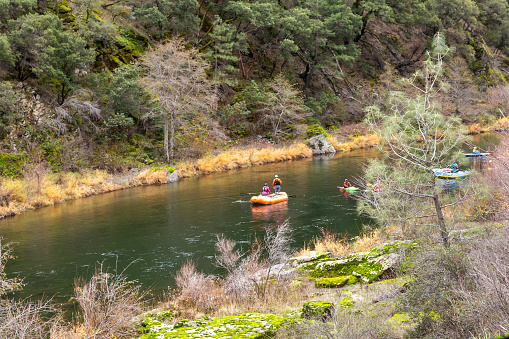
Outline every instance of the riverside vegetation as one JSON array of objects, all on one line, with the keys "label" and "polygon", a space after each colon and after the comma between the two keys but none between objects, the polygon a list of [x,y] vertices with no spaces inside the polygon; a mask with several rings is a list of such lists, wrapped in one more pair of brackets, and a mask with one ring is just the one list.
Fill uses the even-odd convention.
[{"label": "riverside vegetation", "polygon": [[[225,270],[222,278],[200,274],[191,261],[176,274],[177,288],[151,312],[142,287],[120,274],[115,275],[99,267],[91,281],[76,281],[75,298],[80,310],[70,324],[49,299],[36,302],[11,300],[7,293],[22,287],[21,281],[5,276],[4,267],[11,254],[8,245],[0,246],[0,333],[1,337],[102,338],[178,336],[312,338],[401,338],[405,337],[494,338],[509,331],[507,279],[508,143],[504,138],[492,159],[468,189],[453,196],[440,190],[425,169],[450,159],[464,134],[508,130],[509,90],[507,83],[509,9],[506,0],[346,1],[294,2],[284,1],[237,1],[217,2],[182,0],[105,2],[100,0],[54,1],[10,0],[0,6],[0,191],[2,216],[71,199],[143,184],[164,183],[175,169],[183,177],[311,156],[303,141],[312,136],[325,133],[337,151],[370,146],[384,141],[395,151],[380,162],[370,162],[363,177],[365,184],[380,180],[387,185],[381,194],[363,196],[358,208],[376,221],[354,240],[328,233],[313,242],[313,254],[304,249],[293,262],[309,261],[289,270],[287,264],[291,253],[288,223],[269,231],[243,252],[231,241],[218,235],[216,263]],[[329,273],[316,271],[323,266],[334,267]],[[401,187],[392,198],[386,192]],[[451,150],[435,157],[445,146]]]}]

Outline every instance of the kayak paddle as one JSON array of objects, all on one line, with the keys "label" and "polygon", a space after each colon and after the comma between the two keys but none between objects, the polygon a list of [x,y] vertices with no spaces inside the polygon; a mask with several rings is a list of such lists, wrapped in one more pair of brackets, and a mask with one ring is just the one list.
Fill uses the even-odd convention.
[{"label": "kayak paddle", "polygon": [[242,196],[249,195],[257,195],[260,193],[241,193],[240,195]]}]

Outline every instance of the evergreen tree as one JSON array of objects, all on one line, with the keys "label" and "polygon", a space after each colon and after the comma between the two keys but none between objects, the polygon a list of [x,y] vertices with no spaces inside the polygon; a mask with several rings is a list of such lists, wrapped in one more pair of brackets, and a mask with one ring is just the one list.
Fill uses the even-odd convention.
[{"label": "evergreen tree", "polygon": [[424,63],[423,68],[410,79],[405,79],[407,86],[417,91],[412,96],[399,92],[391,92],[385,108],[374,106],[368,108],[367,120],[373,132],[383,139],[388,146],[380,149],[387,155],[386,159],[369,161],[365,177],[368,183],[380,183],[381,191],[366,195],[359,208],[384,224],[393,223],[400,223],[404,230],[406,225],[436,225],[440,230],[444,245],[448,246],[448,230],[443,211],[445,198],[441,192],[441,188],[437,185],[433,169],[442,167],[462,155],[461,145],[465,138],[461,131],[461,123],[458,118],[445,116],[440,113],[434,98],[443,87],[443,59],[450,50],[446,45],[442,34],[437,33],[433,40],[432,51],[427,53],[427,59]]}]

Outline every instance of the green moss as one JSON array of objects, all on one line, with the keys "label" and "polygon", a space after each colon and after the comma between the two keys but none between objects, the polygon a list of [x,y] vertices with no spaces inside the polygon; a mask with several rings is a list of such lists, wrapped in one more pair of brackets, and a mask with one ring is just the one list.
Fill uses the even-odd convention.
[{"label": "green moss", "polygon": [[[387,244],[368,252],[351,255],[345,258],[336,258],[326,257],[301,265],[299,269],[306,272],[313,278],[332,278],[346,276],[354,276],[360,279],[364,282],[369,283],[373,281],[384,273],[389,266],[388,262],[390,262],[391,256],[396,256],[392,253],[397,249],[405,247],[413,247],[417,245],[413,243],[409,243],[397,242],[399,243]],[[317,280],[317,284],[322,285],[340,283],[341,278],[336,281],[332,280]]]},{"label": "green moss", "polygon": [[307,126],[306,134],[308,138],[315,136],[324,134],[328,137],[330,136],[326,131],[320,124],[316,123],[317,124],[312,124]]},{"label": "green moss", "polygon": [[314,319],[325,320],[331,318],[334,313],[334,308],[335,310],[334,304],[328,301],[312,301],[304,303],[302,310],[302,317],[308,319]]},{"label": "green moss", "polygon": [[397,313],[393,315],[393,316],[390,320],[390,322],[396,325],[401,325],[410,321],[411,320],[409,315],[405,313]]},{"label": "green moss", "polygon": [[275,334],[275,330],[281,326],[284,322],[291,322],[291,320],[279,317],[275,315],[255,313],[246,313],[236,316],[219,317],[210,319],[206,318],[190,320],[182,320],[174,325],[167,325],[154,318],[149,317],[143,321],[144,326],[149,332],[144,334],[140,337],[146,339],[153,338],[227,338],[270,338]]},{"label": "green moss", "polygon": [[352,307],[354,303],[352,297],[353,296],[349,293],[343,299],[342,298],[338,304],[338,306],[343,307]]},{"label": "green moss", "polygon": [[348,276],[343,276],[328,278],[319,278],[315,280],[315,287],[319,288],[320,287],[329,288],[338,287],[342,287],[345,285],[352,285],[358,282],[358,278],[356,276],[350,275],[346,275]]}]

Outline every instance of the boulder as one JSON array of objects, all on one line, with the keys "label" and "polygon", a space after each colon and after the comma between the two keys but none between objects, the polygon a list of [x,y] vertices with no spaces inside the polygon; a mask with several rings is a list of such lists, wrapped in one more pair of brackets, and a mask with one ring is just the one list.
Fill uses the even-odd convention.
[{"label": "boulder", "polygon": [[179,170],[175,170],[172,172],[168,171],[167,179],[167,183],[177,182],[179,180],[178,171]]},{"label": "boulder", "polygon": [[314,155],[332,154],[336,153],[336,151],[330,142],[326,139],[326,135],[322,134],[311,138],[307,141],[307,145],[311,148]]}]

